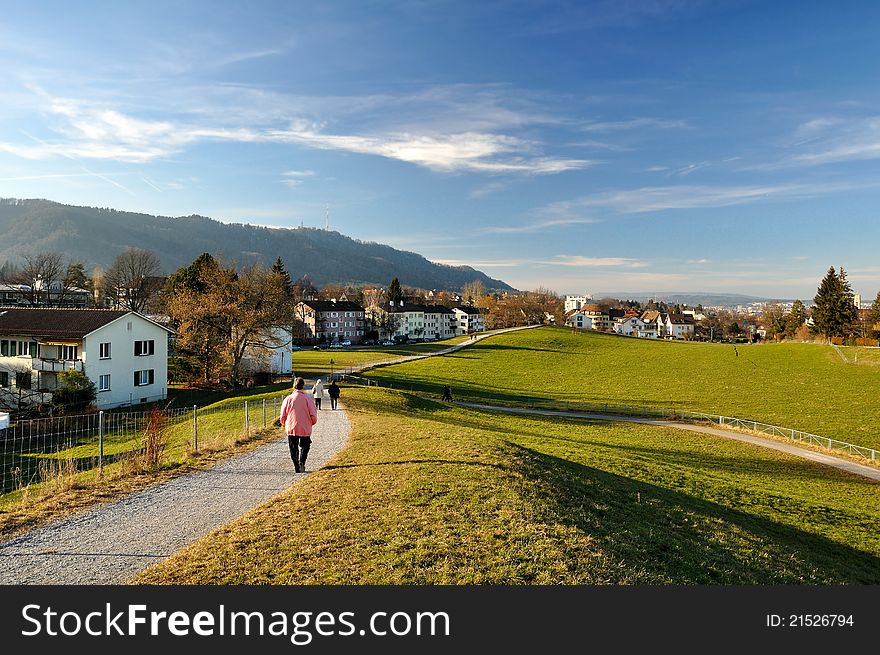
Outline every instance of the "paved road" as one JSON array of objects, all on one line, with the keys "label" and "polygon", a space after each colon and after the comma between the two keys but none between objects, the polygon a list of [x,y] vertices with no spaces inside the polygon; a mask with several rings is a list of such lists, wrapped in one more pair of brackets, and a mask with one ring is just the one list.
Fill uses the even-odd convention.
[{"label": "paved road", "polygon": [[227,460],[208,470],[186,474],[104,505],[71,516],[0,545],[0,584],[121,584],[146,568],[250,510],[307,476],[344,447],[351,427],[344,411],[325,408],[319,414],[305,474],[294,474],[285,437],[246,454]]},{"label": "paved road", "polygon": [[706,426],[662,420],[613,415],[509,407],[465,402],[455,402],[461,406],[518,414],[560,417],[571,419],[583,419],[644,424],[675,428],[731,439],[779,451],[835,468],[880,482],[880,469],[858,463],[794,445],[740,432],[725,430]]}]

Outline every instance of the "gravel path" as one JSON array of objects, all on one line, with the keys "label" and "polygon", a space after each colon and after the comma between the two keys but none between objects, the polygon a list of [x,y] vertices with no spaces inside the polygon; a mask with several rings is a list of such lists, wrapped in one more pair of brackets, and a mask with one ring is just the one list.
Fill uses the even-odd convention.
[{"label": "gravel path", "polygon": [[697,432],[735,440],[779,451],[835,468],[880,482],[880,469],[856,463],[852,461],[793,445],[749,434],[699,425],[662,420],[640,418],[624,416],[509,407],[463,402],[455,402],[460,406],[525,415],[535,415],[594,420],[647,424]]},{"label": "gravel path", "polygon": [[[249,453],[223,462],[209,470],[189,473],[102,506],[82,512],[4,543],[0,545],[0,584],[122,584],[149,566],[254,508],[308,475],[294,473],[285,437]],[[351,426],[343,410],[331,411],[328,404],[319,414],[307,465],[308,472],[319,468],[346,444]]]}]

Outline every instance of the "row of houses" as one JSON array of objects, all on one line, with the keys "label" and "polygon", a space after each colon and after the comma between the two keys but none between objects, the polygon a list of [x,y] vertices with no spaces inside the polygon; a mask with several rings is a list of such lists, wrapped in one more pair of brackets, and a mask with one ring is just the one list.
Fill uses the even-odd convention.
[{"label": "row of houses", "polygon": [[19,284],[0,284],[0,306],[46,306],[80,308],[85,308],[91,303],[92,294],[88,290],[76,287],[65,287],[61,282],[57,281],[45,285],[38,281],[35,285]]},{"label": "row of houses", "polygon": [[586,304],[577,309],[572,309],[566,313],[565,325],[575,328],[607,332],[643,338],[662,339],[692,339],[695,333],[696,321],[693,315],[678,314],[655,311],[639,311],[628,309],[606,309],[594,304]]},{"label": "row of houses", "polygon": [[[0,411],[51,402],[52,394],[59,384],[59,373],[72,370],[82,371],[97,387],[96,406],[100,409],[164,400],[167,396],[169,339],[174,333],[158,320],[126,310],[0,306]],[[440,339],[485,330],[482,313],[471,307],[448,308],[438,305],[394,304],[366,309],[356,303],[345,300],[304,301],[296,310],[304,319],[307,338],[318,341],[358,343],[364,341],[368,332],[376,332],[383,339]],[[288,374],[292,365],[291,356],[292,333],[278,327],[272,336],[278,346],[247,354],[250,368]]]},{"label": "row of houses", "polygon": [[386,305],[372,305],[366,308],[346,299],[322,301],[310,300],[301,302],[296,309],[296,315],[303,321],[306,339],[322,342],[334,342],[349,341],[354,344],[365,341],[369,333],[374,333],[377,339],[429,339],[438,340],[485,330],[485,316],[476,308],[468,306],[458,306],[451,308],[440,305],[429,305],[392,302]]}]

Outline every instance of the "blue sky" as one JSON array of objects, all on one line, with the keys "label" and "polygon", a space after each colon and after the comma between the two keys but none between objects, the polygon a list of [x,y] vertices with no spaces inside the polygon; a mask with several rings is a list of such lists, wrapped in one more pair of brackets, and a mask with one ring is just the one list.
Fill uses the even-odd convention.
[{"label": "blue sky", "polygon": [[880,175],[880,3],[649,0],[506,2],[150,2],[0,2],[0,197],[35,198],[174,216],[196,213],[226,221],[278,226],[323,226],[328,209],[332,230],[418,252],[435,261],[469,264],[525,290],[542,285],[563,293],[606,291],[713,291],[811,299],[828,266],[845,266],[855,290],[870,301],[880,287]]}]

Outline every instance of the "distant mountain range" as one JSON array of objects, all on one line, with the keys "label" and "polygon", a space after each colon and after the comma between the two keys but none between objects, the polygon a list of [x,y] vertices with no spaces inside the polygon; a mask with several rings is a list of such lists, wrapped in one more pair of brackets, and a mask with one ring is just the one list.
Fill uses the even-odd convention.
[{"label": "distant mountain range", "polygon": [[722,306],[726,307],[756,303],[790,302],[794,299],[759,297],[741,294],[726,294],[706,292],[598,292],[593,294],[593,298],[597,300],[603,298],[614,298],[622,300],[634,300],[640,302],[646,302],[652,299],[670,304],[678,304],[693,307],[698,305],[711,306]]},{"label": "distant mountain range", "polygon": [[459,290],[464,284],[478,280],[489,290],[512,290],[511,286],[468,266],[450,266],[434,263],[416,253],[398,250],[386,245],[355,240],[336,232],[312,228],[271,228],[242,224],[229,224],[198,215],[173,218],[99,208],[70,206],[46,200],[0,199],[0,262],[21,263],[23,254],[40,252],[59,252],[86,265],[87,270],[96,265],[106,268],[128,246],[149,249],[158,256],[167,274],[190,263],[204,251],[241,264],[259,262],[270,266],[279,255],[293,279],[308,274],[317,286],[329,283],[358,283],[386,285],[396,276],[403,285],[429,289]]}]

